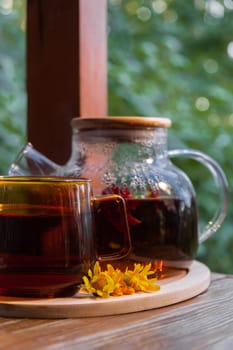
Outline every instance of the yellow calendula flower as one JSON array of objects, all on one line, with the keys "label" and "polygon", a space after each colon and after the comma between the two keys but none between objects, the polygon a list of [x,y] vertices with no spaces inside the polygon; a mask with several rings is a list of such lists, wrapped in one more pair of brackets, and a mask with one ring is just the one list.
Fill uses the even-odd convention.
[{"label": "yellow calendula flower", "polygon": [[83,288],[88,292],[100,297],[119,296],[123,295],[132,294],[136,292],[147,292],[158,291],[161,287],[156,283],[158,279],[149,277],[155,272],[151,268],[151,264],[143,265],[139,264],[135,264],[133,271],[126,268],[124,272],[117,268],[116,269],[110,264],[107,265],[107,270],[103,271],[101,269],[99,262],[96,262],[94,266],[93,271],[89,269],[88,275],[83,277],[83,281],[84,283]]}]

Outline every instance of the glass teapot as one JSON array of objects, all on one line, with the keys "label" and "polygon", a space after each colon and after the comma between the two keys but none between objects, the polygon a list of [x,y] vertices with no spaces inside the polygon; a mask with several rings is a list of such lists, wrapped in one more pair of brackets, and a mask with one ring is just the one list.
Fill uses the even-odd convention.
[{"label": "glass teapot", "polygon": [[[162,264],[177,267],[188,267],[195,257],[197,252],[198,244],[204,241],[220,227],[226,215],[228,203],[228,186],[223,170],[214,160],[205,154],[195,150],[185,149],[167,150],[167,130],[172,124],[169,118],[133,117],[107,117],[105,118],[73,118],[72,123],[73,134],[72,139],[72,152],[69,161],[63,166],[59,166],[46,158],[28,144],[20,154],[9,170],[9,175],[26,175],[30,174],[61,175],[76,177],[92,178],[94,195],[119,194],[125,199],[132,246],[131,252],[126,259],[131,262],[151,262],[158,268],[162,268]],[[202,232],[199,232],[198,219],[198,211],[195,191],[189,177],[171,162],[171,158],[180,156],[195,159],[208,168],[214,178],[219,198],[217,210]],[[114,223],[116,232],[118,228],[113,216],[109,212],[109,219]],[[110,232],[105,232],[105,224],[103,221],[102,227],[104,235],[110,235]]]}]

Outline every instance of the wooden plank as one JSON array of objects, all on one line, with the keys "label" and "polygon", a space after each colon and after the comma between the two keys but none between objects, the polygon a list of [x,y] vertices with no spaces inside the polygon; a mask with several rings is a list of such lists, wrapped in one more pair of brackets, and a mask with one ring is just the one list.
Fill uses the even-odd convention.
[{"label": "wooden plank", "polygon": [[107,25],[106,21],[107,15],[107,4],[106,0],[80,0],[79,15],[80,50],[79,54],[80,60],[80,115],[88,117],[97,117],[106,116],[107,110],[107,31]]},{"label": "wooden plank", "polygon": [[190,348],[195,350],[218,349],[231,349],[233,338],[232,330],[233,326],[233,276],[219,275],[214,274],[208,291],[194,298],[175,305],[152,310],[121,315],[106,316],[77,319],[63,319],[57,320],[0,318],[1,333],[0,338],[0,349],[34,350],[61,349],[73,350],[86,349],[129,349],[140,350],[155,349],[153,350],[170,349],[177,350]]},{"label": "wooden plank", "polygon": [[107,99],[106,95],[107,85],[106,67],[107,63],[106,56],[106,0],[93,0],[89,1],[83,0],[29,0],[27,4],[27,82],[28,104],[28,140],[32,142],[36,148],[60,164],[65,163],[71,152],[71,131],[70,122],[73,117],[92,116],[92,115],[103,116],[107,114]]}]

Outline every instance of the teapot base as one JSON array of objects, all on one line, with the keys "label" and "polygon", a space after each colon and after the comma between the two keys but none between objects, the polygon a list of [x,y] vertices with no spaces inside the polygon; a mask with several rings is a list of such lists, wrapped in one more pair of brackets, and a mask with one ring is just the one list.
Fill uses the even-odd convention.
[{"label": "teapot base", "polygon": [[127,268],[130,270],[133,270],[135,264],[147,265],[147,264],[151,263],[151,270],[154,270],[154,274],[151,275],[151,279],[155,277],[159,279],[169,278],[177,274],[177,270],[188,270],[193,262],[193,259],[183,261],[179,260],[169,260],[157,259],[153,260],[148,258],[142,257],[134,257],[130,256],[120,260],[115,261],[103,262],[100,263],[102,270],[105,270],[108,263],[110,263],[115,269],[117,268],[123,271]]}]

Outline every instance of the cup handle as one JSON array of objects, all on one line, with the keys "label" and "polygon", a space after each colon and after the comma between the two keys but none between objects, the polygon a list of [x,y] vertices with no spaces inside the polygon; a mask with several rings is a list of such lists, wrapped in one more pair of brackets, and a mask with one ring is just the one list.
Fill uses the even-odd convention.
[{"label": "cup handle", "polygon": [[177,149],[173,150],[169,150],[168,153],[169,158],[178,157],[184,157],[191,158],[203,164],[210,172],[215,180],[215,184],[217,188],[219,196],[219,205],[212,219],[208,223],[205,227],[203,231],[199,233],[199,243],[203,242],[208,238],[215,232],[216,232],[221,225],[225,217],[227,212],[229,196],[228,189],[228,183],[225,175],[222,169],[212,158],[208,156],[204,153],[191,149]]},{"label": "cup handle", "polygon": [[[106,195],[97,197],[92,197],[92,204],[94,211],[94,224],[96,237],[97,247],[97,257],[99,261],[106,260],[117,260],[124,257],[129,253],[131,246],[131,241],[129,228],[128,224],[126,207],[125,200],[121,196],[113,194],[115,195]],[[101,252],[101,239],[106,242],[107,240],[109,245],[114,245],[114,249],[111,250],[110,248],[108,252]],[[121,242],[121,244],[114,244],[114,242],[110,242],[111,235],[114,230],[114,233]],[[100,242],[98,247],[98,241]]]}]

